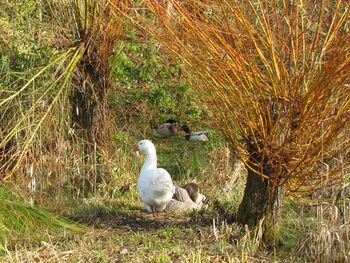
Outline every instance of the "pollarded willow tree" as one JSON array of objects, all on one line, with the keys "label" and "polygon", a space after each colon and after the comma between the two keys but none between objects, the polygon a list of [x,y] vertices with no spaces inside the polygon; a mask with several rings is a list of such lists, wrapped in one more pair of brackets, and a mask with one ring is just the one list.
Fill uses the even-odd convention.
[{"label": "pollarded willow tree", "polygon": [[[36,53],[43,50],[44,55],[51,55],[52,59],[41,64],[28,61],[31,65],[30,71],[20,72],[1,72],[0,79],[3,80],[10,75],[16,76],[5,86],[1,87],[0,102],[1,111],[0,148],[0,178],[10,180],[15,173],[19,177],[36,176],[42,187],[45,180],[55,177],[61,178],[67,175],[73,177],[77,184],[73,186],[82,190],[95,188],[99,175],[96,168],[99,161],[98,149],[100,145],[105,123],[103,118],[106,110],[106,94],[111,86],[110,79],[109,58],[113,51],[115,45],[123,30],[122,17],[115,13],[115,5],[122,9],[120,1],[76,0],[52,1],[33,1],[27,3],[28,7],[40,9],[40,20],[30,17],[34,22],[28,24],[28,34],[39,37],[30,44],[37,47]],[[63,178],[60,182],[51,182],[48,184],[64,184]],[[13,6],[20,5],[20,1],[14,2]],[[27,77],[24,81],[22,75]],[[30,58],[31,54],[25,54]],[[38,25],[33,25],[35,21]]]},{"label": "pollarded willow tree", "polygon": [[[214,1],[171,0],[163,1],[150,0],[145,2],[156,17],[153,25],[148,25],[148,30],[162,43],[187,63],[192,79],[197,83],[196,88],[215,113],[214,122],[240,157],[248,170],[247,182],[243,198],[239,208],[237,219],[240,223],[255,226],[263,218],[264,234],[266,240],[275,239],[278,222],[278,208],[284,192],[310,192],[316,189],[340,182],[345,170],[349,171],[349,156],[350,138],[349,134],[350,108],[350,22],[348,1],[323,0],[318,2],[312,1],[267,1],[263,0],[235,1],[218,0]],[[322,166],[327,167],[327,173],[320,173]],[[336,156],[342,165],[333,160]]]}]

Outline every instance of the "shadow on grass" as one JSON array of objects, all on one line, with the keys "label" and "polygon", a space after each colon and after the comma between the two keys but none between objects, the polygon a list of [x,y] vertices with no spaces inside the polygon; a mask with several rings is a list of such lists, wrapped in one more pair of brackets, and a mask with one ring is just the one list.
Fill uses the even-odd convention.
[{"label": "shadow on grass", "polygon": [[112,211],[109,209],[100,208],[99,211],[95,211],[90,214],[78,215],[70,216],[70,219],[96,229],[117,229],[128,232],[133,231],[154,231],[154,230],[172,227],[189,228],[212,225],[213,218],[217,218],[217,215],[204,212],[194,212],[190,214],[159,213],[153,217],[153,215],[140,210],[123,211],[119,210]]}]

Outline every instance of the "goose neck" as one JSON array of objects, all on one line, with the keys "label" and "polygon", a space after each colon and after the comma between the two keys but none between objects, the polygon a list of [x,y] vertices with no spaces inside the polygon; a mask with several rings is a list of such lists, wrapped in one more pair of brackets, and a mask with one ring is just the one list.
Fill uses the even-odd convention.
[{"label": "goose neck", "polygon": [[142,167],[142,170],[151,169],[156,169],[157,167],[157,156],[155,151],[150,151],[146,152],[146,159]]}]

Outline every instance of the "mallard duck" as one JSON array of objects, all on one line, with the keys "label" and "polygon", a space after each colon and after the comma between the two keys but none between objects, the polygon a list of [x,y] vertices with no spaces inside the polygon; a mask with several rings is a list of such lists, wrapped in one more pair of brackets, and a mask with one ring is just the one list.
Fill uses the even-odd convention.
[{"label": "mallard duck", "polygon": [[172,119],[170,119],[165,122],[153,128],[153,132],[156,137],[161,138],[167,138],[174,135],[178,132],[178,126],[176,121]]},{"label": "mallard duck", "polygon": [[185,133],[185,138],[186,140],[197,141],[208,141],[208,132],[204,131],[195,132],[191,132],[188,126],[187,125],[183,125],[181,128]]},{"label": "mallard duck", "polygon": [[165,208],[172,198],[175,191],[175,187],[173,183],[170,175],[165,169],[161,168],[157,168],[157,158],[156,149],[154,145],[151,141],[147,140],[141,140],[137,145],[138,150],[146,155],[146,159],[141,169],[137,184],[139,195],[141,200],[144,204],[144,209],[149,212],[155,213],[156,212],[162,212]]}]

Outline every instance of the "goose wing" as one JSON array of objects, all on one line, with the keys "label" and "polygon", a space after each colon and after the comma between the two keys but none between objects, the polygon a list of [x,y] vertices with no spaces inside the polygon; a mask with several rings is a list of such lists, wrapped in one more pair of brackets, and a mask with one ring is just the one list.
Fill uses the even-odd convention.
[{"label": "goose wing", "polygon": [[173,194],[175,192],[175,188],[174,186],[170,175],[165,169],[161,168],[158,168],[154,171],[156,171],[154,178],[151,183],[152,185],[153,190],[156,195],[161,195],[169,193]]}]

